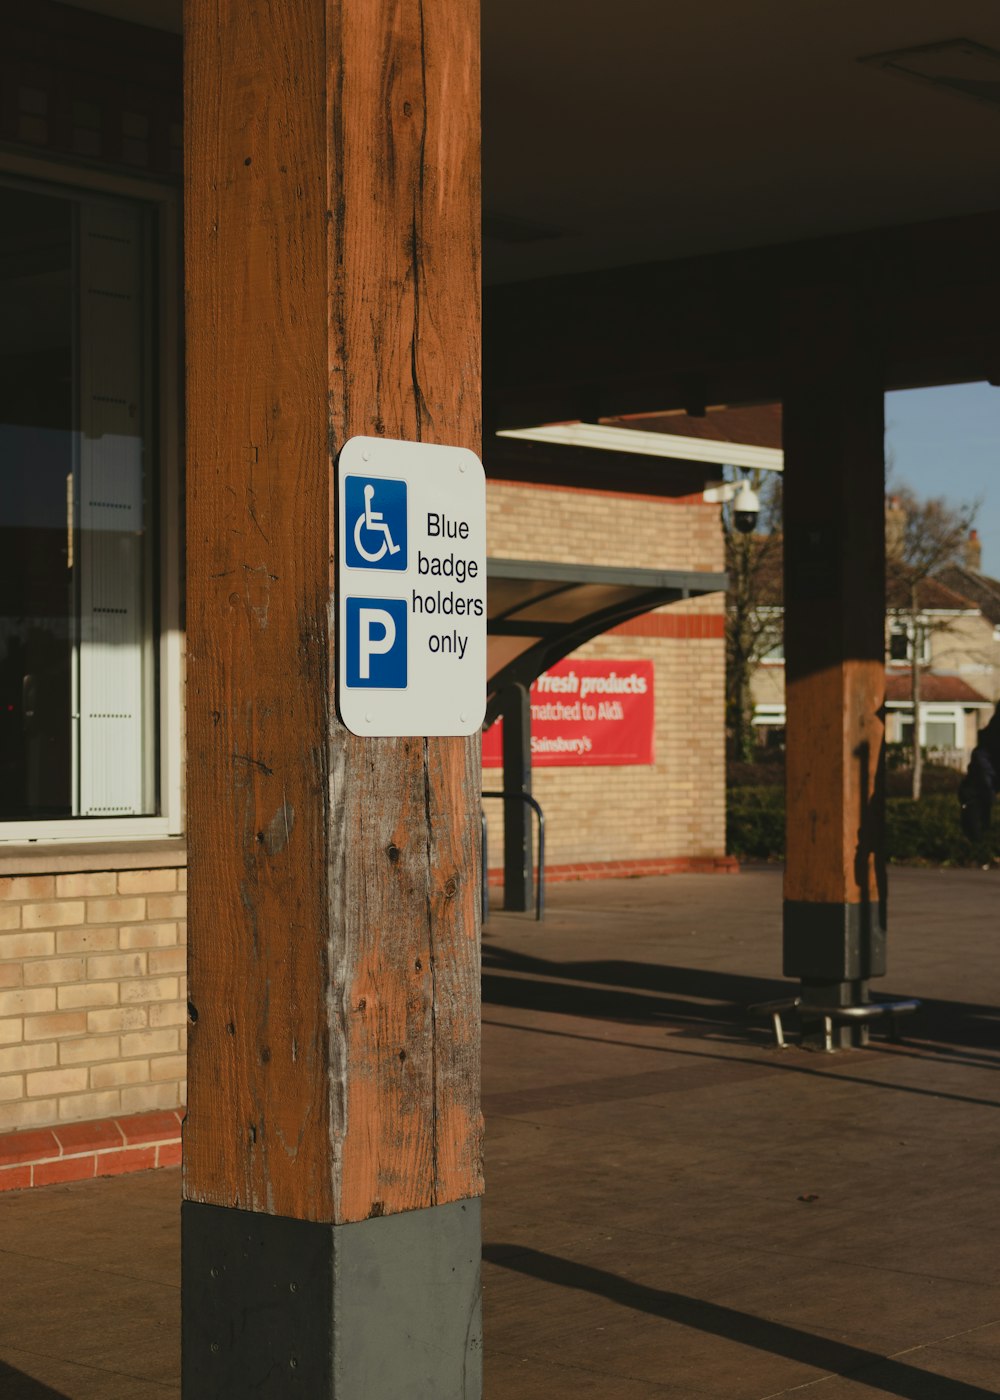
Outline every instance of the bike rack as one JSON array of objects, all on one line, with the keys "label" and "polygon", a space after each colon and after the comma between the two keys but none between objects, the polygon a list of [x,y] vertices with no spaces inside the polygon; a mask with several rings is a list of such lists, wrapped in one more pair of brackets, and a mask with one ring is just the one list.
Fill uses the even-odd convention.
[{"label": "bike rack", "polygon": [[[482,799],[518,800],[527,804],[536,813],[538,836],[538,854],[536,883],[535,920],[541,922],[544,912],[545,827],[543,811],[539,803],[531,794],[519,791],[485,791],[480,794]],[[483,855],[482,875],[484,922],[488,903],[487,877],[488,869],[486,860],[487,846],[485,814],[482,813],[482,833]]]}]

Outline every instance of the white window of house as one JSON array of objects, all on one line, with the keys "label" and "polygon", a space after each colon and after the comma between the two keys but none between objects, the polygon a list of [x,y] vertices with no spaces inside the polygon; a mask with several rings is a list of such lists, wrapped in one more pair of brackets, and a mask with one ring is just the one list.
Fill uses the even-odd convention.
[{"label": "white window of house", "polygon": [[162,203],[94,190],[75,190],[0,176],[0,840],[170,834],[179,829],[179,639],[176,612],[178,526],[174,498],[165,368],[164,241],[167,232]]},{"label": "white window of house", "polygon": [[934,749],[951,749],[959,747],[963,738],[962,712],[953,708],[943,709],[933,709],[929,707],[922,712],[923,742],[926,747]]},{"label": "white window of house", "polygon": [[756,726],[762,727],[771,726],[784,726],[786,722],[786,708],[784,704],[775,703],[773,704],[759,704],[755,706],[752,723]]},{"label": "white window of house", "polygon": [[[938,750],[957,749],[964,746],[965,727],[964,722],[964,711],[960,705],[948,706],[929,706],[921,706],[921,747]],[[913,716],[903,713],[900,719],[901,742],[912,745],[913,735]]]},{"label": "white window of house", "polygon": [[764,648],[759,656],[763,664],[783,664],[785,660],[783,622],[784,624],[783,608],[763,607],[757,610],[756,619],[761,628],[761,644]]},{"label": "white window of house", "polygon": [[[914,628],[912,622],[893,622],[890,627],[888,652],[890,661],[902,663],[912,663],[914,647]],[[928,664],[931,658],[930,649],[930,635],[927,628],[921,628],[919,664]]]}]

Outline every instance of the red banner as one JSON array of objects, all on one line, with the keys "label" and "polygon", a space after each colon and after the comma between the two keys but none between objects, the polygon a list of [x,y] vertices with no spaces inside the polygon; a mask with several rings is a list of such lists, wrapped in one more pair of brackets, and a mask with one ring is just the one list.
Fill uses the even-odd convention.
[{"label": "red banner", "polygon": [[[652,661],[573,660],[562,661],[540,676],[531,687],[531,745],[533,766],[606,766],[649,765],[653,764],[654,704]],[[497,721],[483,734],[483,767],[502,767],[502,721]]]}]

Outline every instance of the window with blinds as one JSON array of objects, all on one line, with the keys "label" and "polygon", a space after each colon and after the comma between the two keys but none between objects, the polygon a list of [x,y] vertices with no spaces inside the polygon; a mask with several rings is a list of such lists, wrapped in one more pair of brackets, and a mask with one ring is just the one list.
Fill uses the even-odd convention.
[{"label": "window with blinds", "polygon": [[153,417],[152,222],[143,205],[95,195],[63,195],[10,184],[0,186],[0,819],[6,821],[147,816],[157,813],[157,708]]}]

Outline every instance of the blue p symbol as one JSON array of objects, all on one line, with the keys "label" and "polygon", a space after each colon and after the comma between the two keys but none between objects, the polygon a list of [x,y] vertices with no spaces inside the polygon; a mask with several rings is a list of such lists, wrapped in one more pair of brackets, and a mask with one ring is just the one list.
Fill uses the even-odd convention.
[{"label": "blue p symbol", "polygon": [[407,688],[407,602],[402,599],[347,597],[346,602],[346,617],[347,687],[352,688],[401,689]]}]

